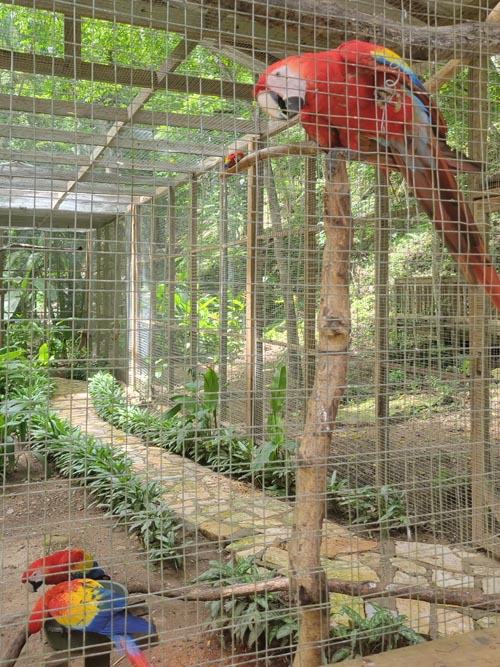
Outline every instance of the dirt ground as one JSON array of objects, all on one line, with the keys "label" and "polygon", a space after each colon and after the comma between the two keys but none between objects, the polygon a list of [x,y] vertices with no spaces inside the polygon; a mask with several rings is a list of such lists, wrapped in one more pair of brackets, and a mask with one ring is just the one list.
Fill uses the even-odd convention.
[{"label": "dirt ground", "polygon": [[[93,554],[103,568],[116,580],[131,589],[137,586],[148,587],[148,580],[152,587],[175,588],[189,584],[208,567],[208,561],[221,557],[209,544],[202,545],[197,537],[197,550],[187,554],[184,571],[168,567],[160,572],[148,568],[145,557],[136,538],[127,534],[123,528],[113,528],[112,521],[97,508],[92,506],[92,499],[85,490],[67,480],[57,478],[43,479],[43,473],[37,462],[25,460],[4,488],[0,513],[0,532],[2,540],[0,585],[0,656],[4,656],[6,649],[24,622],[38,596],[21,584],[22,573],[27,563],[42,555],[45,544],[46,551],[54,551],[68,546],[81,547]],[[153,665],[173,667],[246,665],[256,667],[255,654],[246,654],[233,648],[222,649],[218,638],[207,633],[205,626],[206,613],[204,603],[171,600],[151,595],[144,597],[156,626],[160,644],[147,650],[147,656]],[[15,666],[37,667],[43,665],[43,657],[49,650],[40,636],[31,636]],[[126,661],[113,653],[111,664],[125,667]],[[83,660],[74,660],[72,666],[81,667]]]}]

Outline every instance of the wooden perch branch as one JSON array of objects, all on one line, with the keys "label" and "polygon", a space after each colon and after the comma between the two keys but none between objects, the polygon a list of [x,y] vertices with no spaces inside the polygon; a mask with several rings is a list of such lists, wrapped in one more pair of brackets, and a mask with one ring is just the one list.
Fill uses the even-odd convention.
[{"label": "wooden perch branch", "polygon": [[[450,605],[496,612],[500,611],[500,594],[483,594],[479,592],[461,589],[443,588],[423,588],[419,586],[404,586],[390,585],[385,587],[378,583],[366,581],[354,582],[338,579],[330,579],[326,582],[329,593],[338,593],[361,598],[367,600],[381,598],[409,598],[437,604]],[[177,600],[204,602],[239,597],[246,597],[262,594],[277,592],[290,592],[290,579],[286,577],[277,577],[272,579],[251,583],[238,584],[229,586],[213,588],[205,586],[166,590],[162,588],[146,590],[143,586],[129,586],[129,594],[135,593],[143,595],[148,592]]]},{"label": "wooden perch branch", "polygon": [[21,652],[26,642],[27,633],[25,626],[19,628],[17,633],[11,641],[1,659],[1,663],[2,667],[14,667]]},{"label": "wooden perch branch", "polygon": [[317,155],[322,152],[320,148],[312,142],[299,142],[299,143],[274,146],[269,147],[250,153],[240,160],[237,164],[221,173],[222,177],[233,175],[247,170],[259,161],[282,157],[306,155]]}]

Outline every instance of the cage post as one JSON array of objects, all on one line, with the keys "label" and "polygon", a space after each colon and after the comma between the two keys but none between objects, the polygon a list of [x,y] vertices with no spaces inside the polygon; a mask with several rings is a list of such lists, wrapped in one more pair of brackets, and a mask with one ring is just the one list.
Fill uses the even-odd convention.
[{"label": "cage post", "polygon": [[101,279],[102,290],[101,297],[102,309],[101,311],[102,315],[101,326],[105,326],[100,339],[105,342],[105,354],[113,373],[116,369],[114,354],[115,350],[114,342],[113,319],[113,299],[114,285],[112,286],[112,270],[113,264],[112,253],[110,249],[111,241],[111,224],[106,224],[102,230],[102,257],[101,268],[102,272]]},{"label": "cage post", "polygon": [[[148,365],[147,396],[151,398],[153,391],[153,385],[155,378],[155,372],[156,352],[154,348],[154,335],[157,319],[156,294],[157,276],[156,278],[157,245],[158,223],[155,201],[154,198],[151,202],[149,250],[149,312],[148,335],[148,348],[149,352]],[[118,303],[118,293],[115,300],[115,310]]]},{"label": "cage post", "polygon": [[[486,352],[489,340],[489,320],[491,312],[481,287],[474,287],[469,289],[470,299],[469,329],[470,333],[470,447],[471,496],[472,512],[471,536],[473,543],[488,548],[492,546],[488,544],[486,488],[487,482],[486,475],[490,470],[491,447],[489,415],[490,408],[489,391],[489,364]],[[469,68],[468,90],[469,96],[469,154],[472,159],[485,163],[487,140],[488,122],[486,101],[488,97],[488,57],[480,55],[474,59]],[[486,240],[488,233],[487,214],[483,207],[477,204],[472,207],[476,222]],[[481,191],[481,177],[471,176],[471,190]]]},{"label": "cage post", "polygon": [[220,399],[219,413],[222,419],[226,419],[228,410],[227,399],[227,373],[228,365],[227,361],[228,339],[228,282],[229,278],[228,265],[228,250],[227,246],[228,238],[228,208],[227,193],[228,181],[224,178],[219,178],[219,255],[220,259],[219,278],[219,363],[218,367],[220,392]]},{"label": "cage post", "polygon": [[4,346],[5,328],[5,280],[3,279],[5,262],[5,253],[6,251],[4,247],[6,235],[4,230],[0,230],[0,275],[2,278],[0,281],[0,347]]},{"label": "cage post", "polygon": [[135,385],[137,378],[137,342],[138,320],[138,267],[137,263],[138,259],[138,221],[137,206],[133,204],[130,208],[130,238],[129,281],[129,313],[130,357],[131,362],[130,366],[133,383]]},{"label": "cage post", "polygon": [[305,156],[305,196],[304,213],[305,217],[304,232],[304,381],[305,390],[310,390],[314,383],[316,339],[316,299],[317,269],[316,254],[317,250],[316,241],[317,222],[316,207],[316,172],[317,158],[312,156]]},{"label": "cage post", "polygon": [[274,174],[270,160],[263,162],[262,170],[267,198],[268,210],[272,228],[274,254],[281,284],[284,306],[287,348],[287,389],[292,398],[288,403],[288,407],[296,408],[297,400],[296,401],[297,390],[303,385],[302,374],[302,356],[300,348],[296,307],[292,291],[292,280],[290,266],[290,253],[285,244],[284,238],[289,240],[289,236],[284,237],[283,230],[281,210]]},{"label": "cage post", "polygon": [[[375,267],[375,363],[374,374],[376,431],[377,435],[375,480],[376,486],[380,488],[387,483],[387,454],[389,435],[388,353],[389,335],[389,296],[388,291],[389,269],[389,216],[390,212],[389,199],[388,174],[380,169],[376,169],[375,182]],[[384,536],[388,538],[387,527],[379,526]]]},{"label": "cage post", "polygon": [[290,545],[290,562],[291,592],[299,606],[300,624],[299,643],[293,667],[316,667],[322,663],[322,644],[326,643],[329,635],[328,601],[326,575],[321,566],[320,555],[323,522],[325,514],[326,481],[332,429],[340,402],[345,390],[347,367],[347,354],[350,332],[349,265],[352,233],[349,185],[345,161],[338,159],[334,173],[325,182],[325,240],[318,319],[318,343],[315,382],[308,402],[306,420],[297,456],[296,494],[294,520]]},{"label": "cage post", "polygon": [[167,390],[171,391],[175,384],[175,333],[174,329],[175,317],[175,285],[176,269],[175,265],[176,245],[176,231],[175,227],[176,219],[176,190],[174,186],[169,186],[168,191],[168,204],[167,221],[168,227],[167,250],[167,283],[168,323],[165,331],[166,339],[166,350],[169,351],[169,359],[167,373]]},{"label": "cage post", "polygon": [[[246,329],[245,338],[246,380],[246,417],[245,422],[253,437],[261,434],[263,413],[262,400],[263,363],[262,358],[262,339],[258,332],[262,329],[262,320],[261,285],[259,281],[259,276],[262,269],[259,265],[259,231],[262,227],[263,200],[261,184],[259,183],[258,162],[248,169],[247,209],[246,286]],[[249,152],[256,149],[257,145],[249,145]]]},{"label": "cage post", "polygon": [[199,183],[197,175],[192,175],[190,179],[189,188],[189,213],[188,244],[189,248],[188,255],[188,273],[189,295],[190,308],[189,319],[189,339],[190,343],[189,358],[190,368],[196,369],[198,361],[198,319],[197,312],[198,290],[198,263],[197,248],[198,226],[198,191]]}]

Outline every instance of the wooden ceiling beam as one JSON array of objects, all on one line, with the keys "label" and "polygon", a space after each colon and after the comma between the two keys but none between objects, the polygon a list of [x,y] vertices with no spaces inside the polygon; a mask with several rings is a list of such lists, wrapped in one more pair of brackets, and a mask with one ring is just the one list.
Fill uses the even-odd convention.
[{"label": "wooden ceiling beam", "polygon": [[211,144],[200,144],[193,142],[178,142],[161,139],[140,139],[132,137],[128,137],[101,135],[89,132],[76,132],[69,130],[59,130],[48,128],[21,126],[15,126],[0,124],[0,137],[24,139],[40,142],[56,142],[82,146],[107,148],[111,147],[125,150],[148,151],[162,153],[182,153],[190,155],[197,155],[223,157],[228,150],[223,145]]},{"label": "wooden ceiling beam", "polygon": [[[76,119],[102,120],[111,122],[126,121],[128,116],[126,109],[113,106],[107,106],[84,102],[58,100],[6,94],[2,93],[0,97],[0,110],[32,114],[42,114],[61,117],[70,117]],[[264,132],[268,124],[267,120],[245,120],[232,117],[230,112],[214,116],[171,113],[167,111],[151,111],[142,109],[135,114],[133,124],[137,125],[141,124],[151,127],[160,127],[164,126],[189,128],[194,130],[223,131],[229,128],[231,132],[247,133],[255,130],[256,133]]]},{"label": "wooden ceiling beam", "polygon": [[[46,166],[41,167],[38,165],[24,165],[14,162],[0,163],[0,177],[24,178],[31,179],[32,184],[44,180],[52,180],[67,181],[76,177],[78,170],[64,169],[52,169],[48,170]],[[167,186],[172,185],[173,179],[159,177],[152,174],[145,176],[134,174],[125,174],[118,170],[115,171],[99,172],[90,171],[83,180],[83,182],[91,183],[110,184],[117,186],[129,185],[132,186],[143,185],[156,186],[163,185]]]},{"label": "wooden ceiling beam", "polygon": [[[115,23],[118,16],[120,23],[178,33],[183,37],[199,42],[204,38],[239,46],[241,51],[247,50],[250,54],[256,51],[266,52],[270,47],[282,51],[287,45],[292,48],[302,41],[298,38],[305,27],[277,21],[269,25],[260,21],[257,13],[253,16],[239,14],[236,24],[234,18],[234,12],[219,14],[216,7],[204,7],[198,2],[186,2],[182,0],[171,0],[167,3],[144,0],[81,0],[72,4],[66,0],[36,0],[36,8],[59,13],[70,17],[99,19]],[[33,8],[33,0],[12,0],[12,4]],[[313,34],[310,30],[307,35],[309,39],[309,45],[317,43],[312,38]],[[326,41],[321,47],[327,48]]]},{"label": "wooden ceiling beam", "polygon": [[[108,130],[103,145],[93,149],[90,166],[82,166],[74,180],[68,181],[64,190],[59,195],[53,206],[54,211],[59,209],[67,196],[78,187],[79,183],[86,178],[95,163],[105,155],[106,151],[118,143],[120,145],[128,140],[120,136],[122,132],[129,124],[133,122],[136,115],[155,93],[154,87],[146,87],[139,91],[126,109],[127,117],[125,121],[115,121]],[[169,76],[185,59],[196,46],[195,41],[182,40],[175,48],[173,52],[157,73],[157,79],[158,85],[168,81]],[[129,147],[134,148],[134,139]],[[156,142],[148,142],[154,146]]]},{"label": "wooden ceiling beam", "polygon": [[[63,166],[62,165],[84,167],[93,165],[89,156],[80,156],[61,153],[53,153],[46,151],[13,150],[0,148],[0,161],[17,164],[26,162],[31,166],[36,165],[40,167],[43,164]],[[126,160],[118,158],[112,159],[107,159],[100,157],[93,166],[100,168],[108,168],[112,170],[121,169],[135,171],[158,172],[163,171],[167,172],[192,173],[196,168],[196,163],[186,164],[173,164],[166,162],[162,164],[159,160]],[[153,173],[150,178],[156,178]]]},{"label": "wooden ceiling beam", "polygon": [[115,85],[155,90],[166,90],[190,94],[220,97],[232,100],[252,100],[252,84],[204,78],[181,74],[167,73],[160,71],[86,62],[72,57],[59,58],[42,55],[21,53],[0,48],[0,69],[40,75],[107,83]]},{"label": "wooden ceiling beam", "polygon": [[65,229],[81,231],[83,232],[99,228],[111,222],[117,218],[119,214],[113,213],[92,213],[90,212],[78,213],[66,211],[60,211],[52,212],[48,218],[46,216],[47,211],[42,209],[36,210],[32,210],[24,208],[9,207],[8,209],[0,208],[0,228],[12,229],[10,228],[43,229],[49,230],[56,229]]}]

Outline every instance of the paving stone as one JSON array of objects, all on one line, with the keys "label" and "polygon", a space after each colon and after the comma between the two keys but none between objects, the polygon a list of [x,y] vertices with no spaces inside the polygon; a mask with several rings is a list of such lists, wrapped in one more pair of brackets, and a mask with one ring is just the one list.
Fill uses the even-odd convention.
[{"label": "paving stone", "polygon": [[259,533],[261,534],[253,534],[250,536],[240,539],[232,541],[230,544],[226,545],[225,550],[231,552],[239,552],[250,549],[263,550],[265,547],[272,546],[273,538],[265,534]]},{"label": "paving stone", "polygon": [[442,637],[474,631],[474,624],[473,619],[466,615],[462,614],[454,609],[437,605],[436,607],[437,636]]},{"label": "paving stone", "polygon": [[333,558],[337,555],[355,552],[360,552],[372,550],[378,548],[378,543],[372,540],[363,540],[352,535],[348,538],[342,536],[334,537],[327,536],[322,538],[320,554],[329,558]]},{"label": "paving stone", "polygon": [[418,586],[423,587],[427,586],[428,582],[426,577],[409,575],[408,573],[398,570],[395,574],[393,578],[393,583],[398,584],[412,586]]},{"label": "paving stone", "polygon": [[489,594],[496,594],[500,593],[500,577],[486,577],[481,580],[481,587],[484,593]]},{"label": "paving stone", "polygon": [[261,558],[263,564],[276,569],[281,574],[286,575],[289,567],[289,555],[287,551],[272,546],[267,548],[266,548]]},{"label": "paving stone", "polygon": [[473,576],[480,577],[500,577],[500,566],[492,567],[488,566],[488,567],[482,565],[476,566],[469,566],[470,572]]},{"label": "paving stone", "polygon": [[349,623],[349,618],[345,613],[340,614],[337,612],[344,606],[350,607],[352,609],[362,617],[365,618],[365,608],[363,599],[359,597],[354,597],[338,593],[330,593],[329,596],[331,624],[334,625],[347,626]]},{"label": "paving stone", "polygon": [[478,627],[482,629],[486,629],[491,627],[500,626],[500,615],[488,615],[480,618],[476,621]]},{"label": "paving stone", "polygon": [[245,559],[249,557],[253,557],[257,559],[261,560],[265,550],[265,546],[261,546],[253,545],[252,547],[245,549],[237,550],[233,550],[233,553],[236,558],[240,558]]},{"label": "paving stone", "polygon": [[463,566],[461,558],[448,547],[444,545],[414,542],[409,542],[395,541],[396,556],[401,557],[408,558],[414,561],[419,561],[427,563],[436,567],[454,572],[463,573]]},{"label": "paving stone", "polygon": [[336,578],[348,581],[367,581],[378,582],[379,578],[376,572],[372,569],[361,564],[355,564],[343,561],[337,560],[322,559],[321,564],[325,569],[327,578]]},{"label": "paving stone", "polygon": [[364,553],[341,554],[335,557],[335,560],[351,563],[351,567],[356,567],[360,564],[368,567],[374,570],[378,569],[380,565],[380,554],[376,552],[362,552]]},{"label": "paving stone", "polygon": [[426,567],[417,563],[413,561],[402,558],[397,557],[391,559],[391,564],[399,570],[409,575],[425,575],[427,571]]},{"label": "paving stone", "polygon": [[243,529],[237,525],[226,524],[226,523],[213,520],[203,522],[199,526],[199,531],[209,539],[215,541],[223,540],[224,541],[228,541],[232,539],[239,539],[253,533],[252,529]]},{"label": "paving stone", "polygon": [[467,575],[461,575],[444,570],[437,569],[432,572],[432,581],[436,586],[444,588],[470,588],[474,586],[474,578]]},{"label": "paving stone", "polygon": [[398,613],[407,617],[408,619],[408,624],[412,629],[420,634],[429,635],[430,631],[430,623],[431,607],[430,603],[417,600],[407,599],[402,599],[398,598],[395,602]]}]

